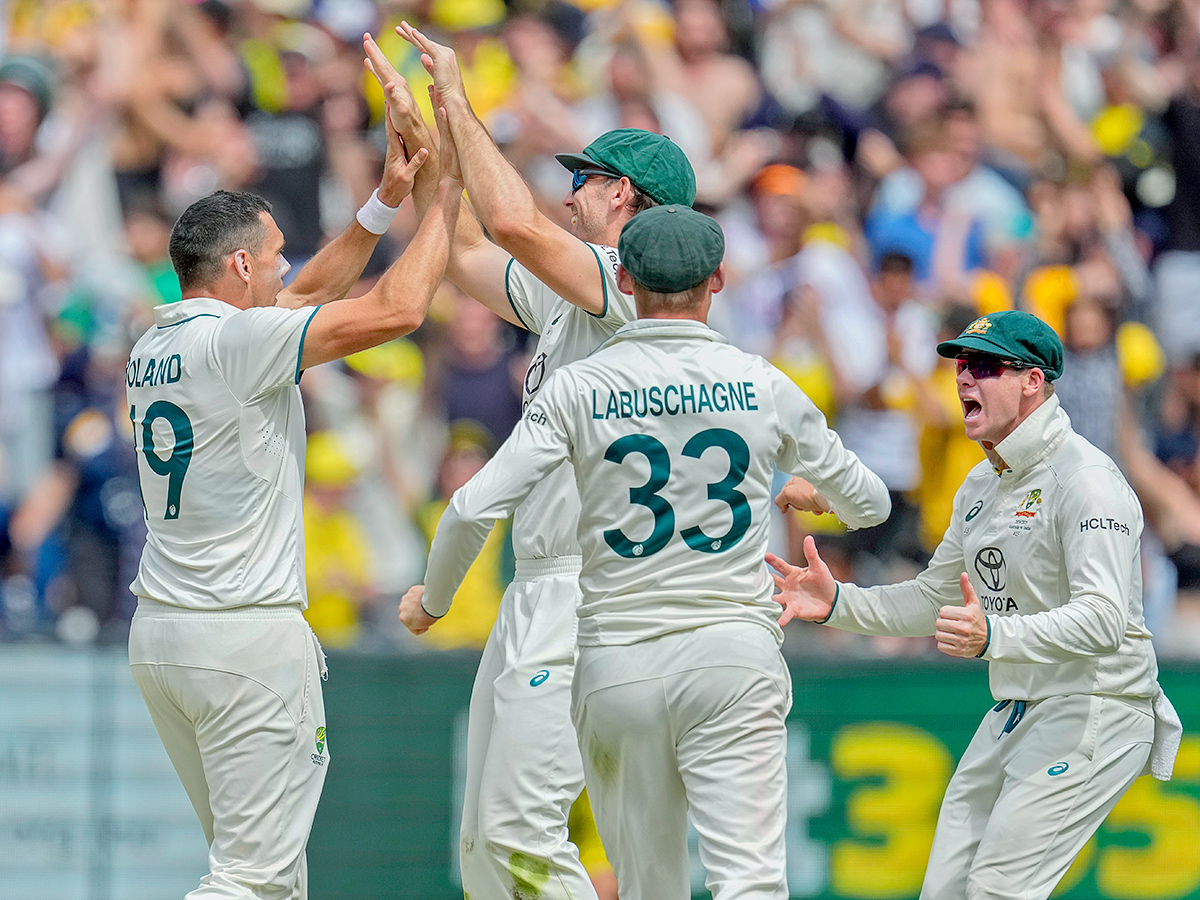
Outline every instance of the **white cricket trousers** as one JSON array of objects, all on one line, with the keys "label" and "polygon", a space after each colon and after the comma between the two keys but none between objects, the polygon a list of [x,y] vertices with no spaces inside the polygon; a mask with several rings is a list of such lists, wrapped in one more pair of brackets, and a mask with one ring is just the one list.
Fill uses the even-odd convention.
[{"label": "white cricket trousers", "polygon": [[597,828],[617,877],[621,900],[688,900],[691,896],[687,844],[688,812],[698,833],[700,858],[707,872],[706,884],[715,900],[787,900],[784,832],[786,817],[786,717],[791,705],[791,680],[774,635],[757,623],[714,624],[625,646],[580,647],[572,704]]},{"label": "white cricket trousers", "polygon": [[1155,730],[1150,700],[1089,695],[1069,695],[1026,703],[1023,714],[1014,702],[992,710],[981,723],[949,783],[939,816],[920,900],[1046,900],[1082,848],[1146,766]]},{"label": "white cricket trousers", "polygon": [[542,900],[596,900],[596,893],[568,835],[569,809],[583,789],[583,770],[570,713],[570,692],[574,668],[580,556],[538,560],[517,560],[515,578],[504,595],[476,675],[469,708],[466,784],[460,836],[460,869],[465,895],[474,900],[509,900],[538,897]]},{"label": "white cricket trousers", "polygon": [[299,607],[252,607],[210,612],[181,610],[142,598],[132,622],[129,641],[131,670],[165,748],[199,818],[209,846],[209,871],[186,900],[307,900],[305,849],[329,762],[321,687],[323,656]]}]

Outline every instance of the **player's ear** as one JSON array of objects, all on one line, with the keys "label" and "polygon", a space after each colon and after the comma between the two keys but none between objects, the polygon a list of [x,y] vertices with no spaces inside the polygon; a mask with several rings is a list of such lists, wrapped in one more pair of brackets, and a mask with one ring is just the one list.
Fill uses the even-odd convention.
[{"label": "player's ear", "polygon": [[244,282],[249,283],[251,274],[251,269],[249,255],[245,249],[238,249],[232,254],[233,267],[235,274]]},{"label": "player's ear", "polygon": [[1035,367],[1025,371],[1026,378],[1022,386],[1022,393],[1027,396],[1034,396],[1042,393],[1045,380],[1044,372],[1041,368]]},{"label": "player's ear", "polygon": [[633,280],[623,265],[618,264],[617,273],[617,285],[619,290],[624,294],[629,295],[633,295]]},{"label": "player's ear", "polygon": [[725,286],[726,282],[726,271],[723,260],[715,272],[709,277],[709,286],[711,293],[715,294],[721,292]]}]

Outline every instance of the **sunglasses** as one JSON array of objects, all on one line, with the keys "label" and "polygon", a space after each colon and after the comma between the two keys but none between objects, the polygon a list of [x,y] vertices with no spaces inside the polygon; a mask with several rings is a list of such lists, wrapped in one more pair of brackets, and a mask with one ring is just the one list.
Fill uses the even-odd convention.
[{"label": "sunglasses", "polygon": [[592,176],[602,176],[611,179],[622,177],[610,171],[593,168],[582,168],[573,171],[571,194],[575,193],[586,184],[587,180]]},{"label": "sunglasses", "polygon": [[975,380],[997,377],[1002,374],[1005,369],[1018,370],[1031,368],[1022,363],[990,356],[961,356],[956,358],[956,373],[960,374],[965,370],[969,371]]}]

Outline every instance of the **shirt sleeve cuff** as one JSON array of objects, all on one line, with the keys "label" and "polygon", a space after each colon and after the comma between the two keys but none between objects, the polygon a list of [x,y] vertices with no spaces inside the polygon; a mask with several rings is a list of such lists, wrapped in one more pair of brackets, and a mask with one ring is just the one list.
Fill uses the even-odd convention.
[{"label": "shirt sleeve cuff", "polygon": [[833,600],[829,614],[823,619],[816,621],[816,624],[826,624],[832,616],[840,596],[840,584],[835,582],[835,596]]},{"label": "shirt sleeve cuff", "polygon": [[985,620],[987,627],[987,637],[984,645],[980,652],[976,656],[976,658],[982,658],[986,653],[990,647],[992,628],[990,620],[990,616],[985,616]]}]

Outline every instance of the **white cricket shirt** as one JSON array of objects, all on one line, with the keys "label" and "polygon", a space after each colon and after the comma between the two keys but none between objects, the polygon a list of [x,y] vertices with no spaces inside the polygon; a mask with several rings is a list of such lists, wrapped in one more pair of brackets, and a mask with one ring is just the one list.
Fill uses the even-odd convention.
[{"label": "white cricket shirt", "polygon": [[885,521],[891,507],[884,483],[847,450],[809,399],[793,382],[762,359],[732,347],[715,331],[696,321],[643,319],[627,324],[593,356],[562,368],[550,378],[498,454],[452,498],[431,547],[424,602],[430,614],[442,615],[494,522],[509,513],[550,474],[570,460],[582,506],[577,532],[582,551],[579,645],[623,645],[709,624],[752,620],[770,629],[782,641],[771,577],[765,564],[774,467],[811,480],[830,501],[839,518],[854,528]]},{"label": "white cricket shirt", "polygon": [[127,366],[126,385],[149,536],[131,592],[166,604],[195,609],[307,603],[302,510],[305,441],[304,413],[298,386],[303,339],[315,309],[237,308],[214,299],[196,298],[154,308],[155,323],[134,346]]},{"label": "white cricket shirt", "polygon": [[[506,274],[506,288],[510,304],[522,324],[539,337],[523,386],[523,409],[527,409],[551,373],[561,366],[583,358],[592,352],[624,324],[636,318],[634,297],[620,293],[617,287],[616,274],[619,261],[616,248],[588,243],[596,259],[601,275],[604,294],[604,310],[599,317],[564,300],[515,260],[510,261]],[[579,498],[569,466],[549,473],[515,512],[511,536],[516,559],[535,559],[577,556],[580,552],[576,529],[579,512]]]},{"label": "white cricket shirt", "polygon": [[1142,507],[1113,461],[1073,431],[1056,397],[1051,396],[995,448],[1010,467],[998,473],[987,460],[971,470],[955,497],[952,520],[927,569],[915,579],[898,584],[868,588],[842,584],[828,624],[841,629],[874,634],[933,635],[940,606],[963,604],[959,578],[965,570],[989,620],[990,643],[982,656],[989,661],[990,686],[995,699],[1032,700],[1077,693],[1151,698],[1156,691],[1157,663],[1143,615],[1139,537],[1143,528]]}]

